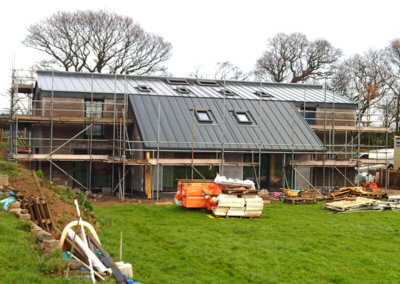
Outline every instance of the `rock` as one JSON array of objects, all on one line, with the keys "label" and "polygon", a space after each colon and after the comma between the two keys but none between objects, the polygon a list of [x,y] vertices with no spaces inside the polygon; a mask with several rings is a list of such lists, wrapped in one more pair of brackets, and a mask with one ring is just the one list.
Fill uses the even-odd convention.
[{"label": "rock", "polygon": [[74,188],[72,189],[75,194],[79,194],[81,191],[81,189],[79,188]]},{"label": "rock", "polygon": [[19,218],[23,220],[30,220],[30,216],[31,218],[30,214],[19,214],[18,217]]},{"label": "rock", "polygon": [[30,231],[32,231],[30,232],[36,235],[38,235],[42,232],[40,231],[43,231],[41,228],[35,225]]},{"label": "rock", "polygon": [[11,208],[7,211],[9,212],[18,217],[19,217],[19,216],[22,212],[21,213],[22,209],[20,208]]},{"label": "rock", "polygon": [[20,202],[16,201],[10,204],[10,209],[19,208],[20,208],[21,204]]},{"label": "rock", "polygon": [[43,231],[38,234],[38,241],[42,242],[46,240],[54,240],[54,237],[49,233],[43,230],[41,230]]},{"label": "rock", "polygon": [[42,241],[45,250],[48,251],[53,251],[59,248],[59,241],[54,239],[54,238],[50,240],[43,240],[43,243]]},{"label": "rock", "polygon": [[21,214],[28,214],[29,213],[27,209],[21,209]]}]

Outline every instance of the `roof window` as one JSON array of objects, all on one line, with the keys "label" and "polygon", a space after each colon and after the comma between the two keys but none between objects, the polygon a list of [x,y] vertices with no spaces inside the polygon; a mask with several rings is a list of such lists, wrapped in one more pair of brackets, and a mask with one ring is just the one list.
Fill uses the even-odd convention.
[{"label": "roof window", "polygon": [[259,90],[257,91],[256,91],[253,93],[260,97],[265,98],[269,98],[274,97],[269,93],[265,91]]},{"label": "roof window", "polygon": [[206,86],[215,87],[219,86],[217,82],[213,80],[197,80],[197,83],[202,86]]},{"label": "roof window", "polygon": [[224,89],[220,90],[221,93],[226,96],[235,96],[236,94],[236,93],[228,89]]},{"label": "roof window", "polygon": [[167,79],[167,81],[169,84],[176,85],[187,85],[190,83],[185,79]]},{"label": "roof window", "polygon": [[235,111],[234,113],[236,118],[239,123],[252,123],[251,117],[248,111]]},{"label": "roof window", "polygon": [[190,94],[191,92],[189,89],[183,86],[179,87],[175,88],[175,89],[178,93],[185,94]]},{"label": "roof window", "polygon": [[146,92],[148,93],[152,91],[152,89],[145,85],[140,85],[136,87],[138,88],[137,89],[142,92]]},{"label": "roof window", "polygon": [[197,120],[200,122],[212,122],[211,110],[195,110]]}]

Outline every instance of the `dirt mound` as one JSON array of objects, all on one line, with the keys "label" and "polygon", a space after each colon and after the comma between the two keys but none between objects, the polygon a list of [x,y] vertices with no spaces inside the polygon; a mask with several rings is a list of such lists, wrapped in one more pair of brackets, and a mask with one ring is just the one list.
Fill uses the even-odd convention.
[{"label": "dirt mound", "polygon": [[[56,186],[43,179],[39,179],[41,189],[51,212],[55,225],[58,229],[62,230],[65,226],[69,222],[77,219],[76,209],[72,203],[73,197],[66,201],[64,193],[65,189]],[[9,175],[9,182],[11,187],[23,194],[24,197],[28,197],[32,196],[37,197],[41,197],[41,193],[36,183],[31,170],[27,169],[22,165],[15,165],[14,167],[13,174]],[[84,219],[88,221],[94,221],[92,217],[81,209]]]}]

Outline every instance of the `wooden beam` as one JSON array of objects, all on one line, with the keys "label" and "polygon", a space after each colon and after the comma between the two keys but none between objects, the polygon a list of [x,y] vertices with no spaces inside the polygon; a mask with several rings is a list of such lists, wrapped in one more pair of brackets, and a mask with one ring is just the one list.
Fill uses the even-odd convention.
[{"label": "wooden beam", "polygon": [[[93,121],[93,123],[97,123],[110,124],[114,123],[114,119],[112,118],[90,118],[86,117],[68,116],[53,116],[53,122],[75,123],[89,123]],[[46,116],[24,115],[13,115],[12,118],[14,120],[18,118],[19,123],[20,122],[50,122],[51,120],[51,116]],[[132,123],[134,121],[131,119],[126,119],[127,124],[128,123]]]},{"label": "wooden beam", "polygon": [[[296,166],[300,166],[321,167],[357,167],[357,159],[352,159],[354,160],[325,160],[325,162],[321,160],[298,161],[293,161],[292,165]],[[386,164],[386,160],[382,159],[360,159],[360,165],[365,164]]]},{"label": "wooden beam", "polygon": [[[151,181],[151,166],[149,165],[148,164],[145,168],[145,192],[147,196],[148,199],[150,199],[152,198]],[[146,159],[149,160],[150,158],[150,152],[146,152]]]},{"label": "wooden beam", "polygon": [[[390,128],[382,127],[360,127],[360,131],[363,132],[373,132],[380,133],[391,132]],[[335,131],[358,131],[358,128],[355,126],[349,126],[335,125],[334,127]],[[332,125],[326,125],[326,127],[323,125],[310,125],[310,126],[313,130],[320,131],[328,131],[333,130],[333,129]]]},{"label": "wooden beam", "polygon": [[[53,154],[50,156],[51,160],[66,161],[85,161],[89,160],[100,161],[106,161],[110,159],[110,155],[98,155],[76,154]],[[18,155],[13,155],[14,158],[21,161],[46,161],[48,157],[48,154],[16,154]]]}]

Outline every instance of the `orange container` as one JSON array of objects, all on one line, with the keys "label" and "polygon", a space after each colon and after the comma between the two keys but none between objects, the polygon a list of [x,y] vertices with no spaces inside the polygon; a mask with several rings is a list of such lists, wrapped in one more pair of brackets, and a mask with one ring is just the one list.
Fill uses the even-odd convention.
[{"label": "orange container", "polygon": [[212,181],[190,180],[179,180],[177,186],[177,193],[175,196],[178,200],[182,200],[182,206],[186,208],[210,208],[211,204],[210,205],[209,199],[213,196],[219,195],[221,193],[222,187],[213,183]]},{"label": "orange container", "polygon": [[182,202],[182,206],[186,208],[206,208],[207,204],[207,199],[203,198],[205,197],[195,196],[191,196],[189,197],[183,197]]}]

